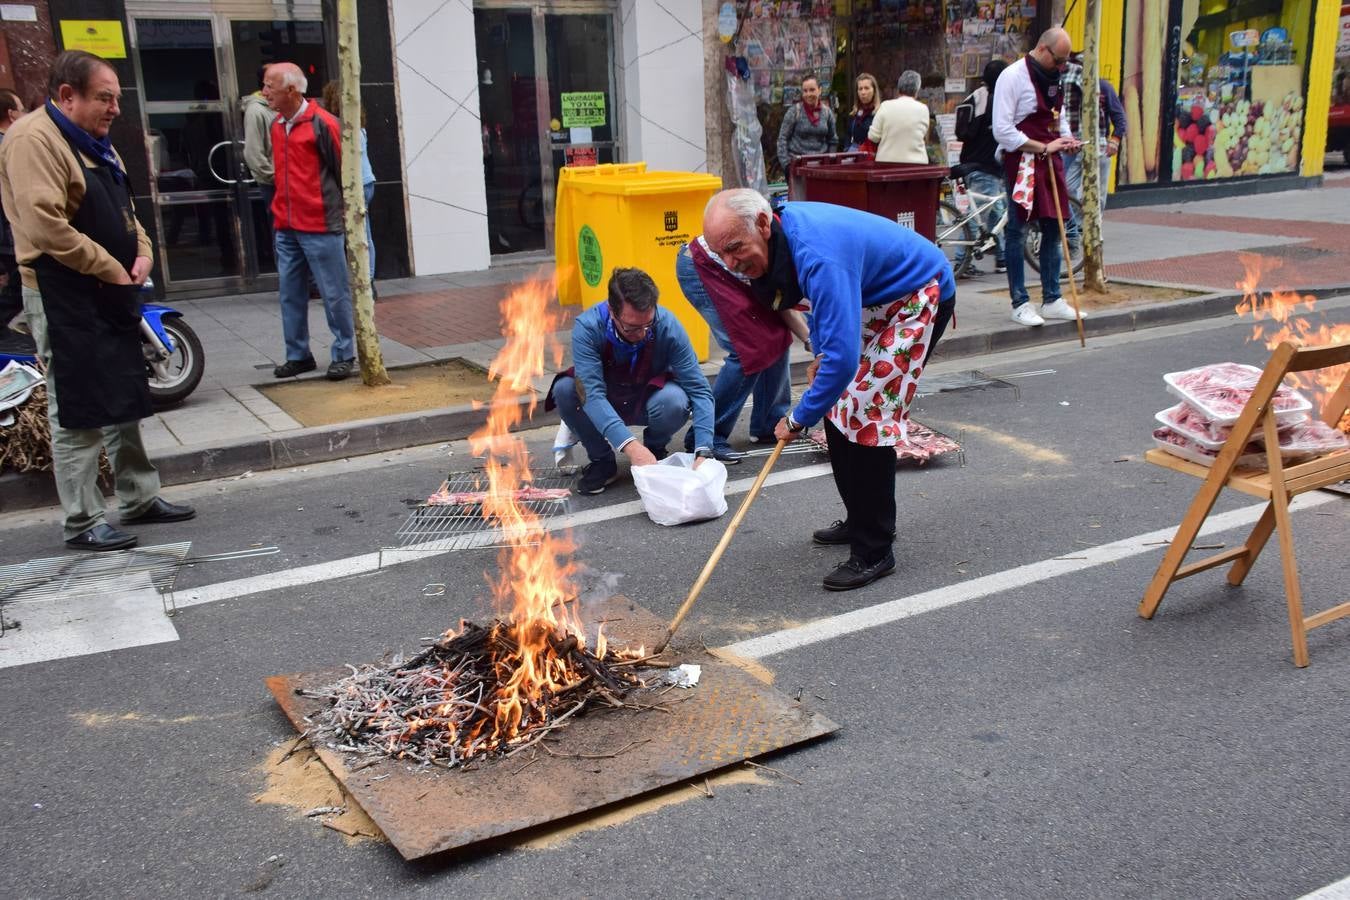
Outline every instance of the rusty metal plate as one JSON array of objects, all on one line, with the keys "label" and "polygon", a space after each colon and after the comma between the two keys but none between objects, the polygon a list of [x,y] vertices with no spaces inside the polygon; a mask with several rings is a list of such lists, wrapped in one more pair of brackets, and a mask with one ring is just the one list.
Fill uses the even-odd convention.
[{"label": "rusty metal plate", "polygon": [[[343,754],[316,743],[316,754],[407,860],[414,860],[586,812],[834,732],[838,726],[723,660],[701,651],[683,655],[680,661],[703,666],[699,686],[665,695],[669,710],[590,710],[550,736],[549,754],[532,749],[514,757],[479,760],[462,769],[418,769],[391,759],[350,772]],[[612,643],[653,646],[664,632],[664,622],[625,598],[613,598],[586,613],[604,621]],[[274,676],[265,681],[283,710],[300,731],[306,728],[304,717],[321,709],[323,701],[297,695],[296,689],[320,687],[350,674],[344,667],[328,671]]]}]

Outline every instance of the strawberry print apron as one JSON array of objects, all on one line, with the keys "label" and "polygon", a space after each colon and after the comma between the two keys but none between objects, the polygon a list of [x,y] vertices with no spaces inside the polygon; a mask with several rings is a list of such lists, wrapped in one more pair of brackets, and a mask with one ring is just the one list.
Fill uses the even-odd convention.
[{"label": "strawberry print apron", "polygon": [[930,340],[940,296],[939,282],[935,278],[910,296],[882,305],[864,307],[862,311],[862,352],[856,377],[825,416],[851,441],[864,446],[891,446],[908,443],[908,411],[915,394]]}]

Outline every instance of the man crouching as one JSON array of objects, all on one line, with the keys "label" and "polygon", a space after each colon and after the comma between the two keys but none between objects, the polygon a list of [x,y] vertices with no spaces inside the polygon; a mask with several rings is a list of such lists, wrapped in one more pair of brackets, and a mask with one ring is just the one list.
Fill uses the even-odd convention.
[{"label": "man crouching", "polygon": [[[572,339],[573,367],[555,378],[545,409],[554,408],[585,449],[590,461],[582,473],[576,490],[584,494],[598,494],[617,479],[616,449],[626,455],[633,466],[654,464],[667,455],[666,445],[692,414],[696,465],[713,456],[713,396],[685,330],[673,314],[657,305],[659,291],[649,275],[637,268],[615,268],[608,283],[608,302],[595,306],[575,318]],[[641,443],[632,436],[628,426],[646,426]]]}]

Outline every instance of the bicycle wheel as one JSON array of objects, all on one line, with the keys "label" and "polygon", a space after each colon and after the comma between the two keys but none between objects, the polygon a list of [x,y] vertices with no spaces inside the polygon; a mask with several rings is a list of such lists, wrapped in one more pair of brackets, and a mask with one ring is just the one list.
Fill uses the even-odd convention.
[{"label": "bicycle wheel", "polygon": [[961,277],[973,264],[973,250],[976,240],[976,233],[969,219],[961,215],[954,206],[943,201],[939,206],[936,229],[936,243],[944,252],[952,269],[953,277]]},{"label": "bicycle wheel", "polygon": [[[1069,246],[1072,264],[1071,269],[1074,275],[1080,274],[1084,263],[1082,248],[1081,223],[1077,234],[1074,233],[1072,221],[1082,222],[1082,207],[1079,201],[1070,196],[1069,205],[1072,216],[1071,221],[1065,221],[1066,228],[1069,232]],[[1042,235],[1039,228],[1028,228],[1025,233],[1024,256],[1028,264],[1034,271],[1039,273],[1039,254]],[[1065,270],[1061,267],[1061,279]]]}]

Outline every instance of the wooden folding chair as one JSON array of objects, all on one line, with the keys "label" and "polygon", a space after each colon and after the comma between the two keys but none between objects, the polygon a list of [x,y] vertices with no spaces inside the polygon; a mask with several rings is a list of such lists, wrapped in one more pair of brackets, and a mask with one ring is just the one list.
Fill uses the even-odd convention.
[{"label": "wooden folding chair", "polygon": [[[1208,468],[1179,458],[1160,449],[1149,450],[1144,457],[1148,462],[1200,478],[1204,481],[1180,525],[1139,606],[1139,615],[1151,619],[1173,582],[1234,560],[1226,580],[1232,585],[1241,585],[1274,529],[1278,529],[1295,666],[1308,666],[1307,631],[1350,614],[1350,600],[1306,618],[1303,613],[1288,503],[1293,496],[1350,478],[1350,452],[1338,450],[1286,468],[1280,455],[1275,416],[1266,414],[1285,374],[1336,367],[1350,362],[1350,344],[1300,349],[1286,341],[1275,349],[1249,400],[1212,467]],[[1185,566],[1181,565],[1221,492],[1226,487],[1269,501],[1244,544]],[[1320,415],[1323,421],[1335,427],[1350,406],[1350,372],[1326,401]],[[1259,428],[1264,437],[1268,471],[1236,468],[1237,460]]]}]

